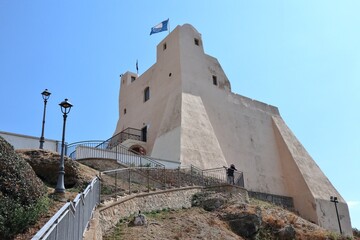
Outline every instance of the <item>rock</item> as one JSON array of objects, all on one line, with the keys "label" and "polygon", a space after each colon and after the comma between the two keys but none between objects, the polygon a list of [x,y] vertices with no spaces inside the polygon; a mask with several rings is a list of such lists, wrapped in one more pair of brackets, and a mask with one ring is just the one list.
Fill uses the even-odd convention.
[{"label": "rock", "polygon": [[[30,150],[17,150],[17,153],[21,155],[31,166],[36,173],[36,175],[49,185],[56,186],[58,177],[59,166],[60,162],[60,156],[58,153],[45,150],[36,149]],[[64,180],[65,188],[71,188],[75,186],[81,186],[88,183],[82,183],[82,179],[80,179],[80,168],[79,163],[65,156],[64,158],[65,174]]]},{"label": "rock", "polygon": [[134,217],[134,225],[136,226],[140,226],[147,225],[147,221],[145,215],[141,214],[138,214],[138,215]]},{"label": "rock", "polygon": [[34,171],[31,167],[20,155],[16,153],[13,147],[0,136],[0,188],[1,196],[18,201],[23,205],[28,205],[33,203],[46,194],[46,187],[36,175]]},{"label": "rock", "polygon": [[249,239],[255,239],[257,234],[258,233],[261,226],[262,220],[261,211],[260,209],[256,209],[256,213],[248,213],[243,212],[225,213],[222,217],[228,224],[233,232],[242,237]]},{"label": "rock", "polygon": [[213,211],[221,207],[226,201],[226,199],[222,197],[213,197],[215,198],[210,198],[203,201],[203,206],[204,210],[209,211]]},{"label": "rock", "polygon": [[220,208],[222,206],[227,202],[227,197],[226,199],[225,194],[221,193],[206,192],[202,192],[194,195],[192,199],[192,206],[196,206],[204,208],[207,211],[213,211]]},{"label": "rock", "polygon": [[278,234],[279,236],[279,240],[291,240],[295,239],[296,233],[296,232],[293,226],[292,225],[288,225],[283,228],[279,230]]},{"label": "rock", "polygon": [[128,226],[130,227],[133,226],[142,226],[147,225],[147,220],[145,215],[140,213],[142,212],[140,211],[139,210],[139,214],[135,216],[133,220],[129,222]]}]

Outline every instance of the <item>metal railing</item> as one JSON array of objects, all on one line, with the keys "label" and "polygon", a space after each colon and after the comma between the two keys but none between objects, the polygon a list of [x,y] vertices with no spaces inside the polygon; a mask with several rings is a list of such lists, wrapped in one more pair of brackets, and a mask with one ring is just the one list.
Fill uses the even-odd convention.
[{"label": "metal railing", "polygon": [[131,139],[141,141],[141,130],[133,128],[126,128],[126,129],[115,135],[107,140],[105,141],[109,143],[108,144],[110,148],[116,147],[116,146],[129,139]]},{"label": "metal railing", "polygon": [[220,168],[215,168],[203,170],[204,180],[204,185],[206,186],[210,185],[214,185],[226,183],[235,185],[240,187],[244,187],[244,180],[243,173],[240,171],[234,170],[234,182],[230,182],[227,175],[226,170],[227,172],[227,168],[223,167],[218,167]]},{"label": "metal railing", "polygon": [[[65,239],[70,240],[78,240],[83,238],[84,232],[88,226],[95,208],[100,202],[100,196],[104,198],[119,195],[154,191],[157,189],[163,189],[177,187],[198,185],[196,186],[219,186],[228,184],[225,167],[202,170],[192,165],[188,167],[184,167],[176,169],[166,169],[162,166],[152,167],[141,167],[125,168],[106,171],[101,172],[101,179],[107,180],[102,183],[100,189],[100,179],[96,177],[92,181],[84,191],[76,196],[75,200],[66,203],[38,232],[32,239],[36,240],[40,239],[59,240]],[[234,171],[235,186],[244,187],[244,180],[243,173],[239,171]]]},{"label": "metal railing", "polygon": [[73,143],[67,146],[67,150],[66,153],[69,153],[68,156],[75,160],[84,159],[113,159],[124,165],[131,167],[154,167],[156,168],[161,167],[165,168],[163,164],[156,161],[151,158],[137,153],[120,144],[115,147],[111,148],[109,146],[109,141],[104,141],[94,140],[92,141],[85,141]]},{"label": "metal railing", "polygon": [[147,167],[138,167],[134,168],[125,168],[106,171],[101,172],[101,179],[108,178],[104,181],[108,185],[102,184],[102,188],[101,195],[105,198],[108,196],[128,194],[143,192],[150,192],[151,190],[162,189],[166,188],[165,182],[166,184],[165,168],[161,167],[157,168]]},{"label": "metal railing", "polygon": [[[192,165],[188,167],[184,167],[172,170],[166,170],[167,173],[172,172],[172,174],[167,174],[167,182],[175,182],[174,186],[200,185],[201,186],[213,186],[227,184],[233,184],[229,183],[226,172],[226,168],[222,167],[210,169],[203,170]],[[234,185],[241,187],[244,187],[244,182],[243,173],[239,171],[234,171]]]},{"label": "metal railing", "polygon": [[83,234],[87,227],[92,217],[93,211],[100,202],[100,181],[96,176],[88,186],[82,193],[78,194],[74,200],[66,203],[46,224],[42,227],[32,239],[35,240],[41,239],[58,240],[79,240],[83,238]]},{"label": "metal railing", "polygon": [[[136,193],[141,192],[149,192],[158,189],[164,189],[177,187],[194,186],[216,186],[227,185],[229,184],[227,179],[226,170],[224,167],[203,170],[191,165],[192,166],[173,169],[166,169],[162,167],[153,168],[151,167],[141,167],[125,168],[106,171],[101,172],[101,178],[107,178],[106,181],[108,185],[102,185],[102,191],[101,193],[105,198],[110,196]],[[243,173],[239,171],[234,171],[234,186],[244,187],[244,182]]]},{"label": "metal railing", "polygon": [[81,141],[72,143],[65,146],[65,155],[66,155],[73,159],[76,159],[76,151],[78,146],[84,146],[89,147],[96,148],[101,145],[104,141],[102,140],[90,140],[86,141]]}]

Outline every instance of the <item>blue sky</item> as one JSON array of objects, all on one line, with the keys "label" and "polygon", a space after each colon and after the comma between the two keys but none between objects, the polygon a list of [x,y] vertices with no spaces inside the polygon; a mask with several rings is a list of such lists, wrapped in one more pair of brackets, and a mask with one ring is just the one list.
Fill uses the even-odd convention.
[{"label": "blue sky", "polygon": [[360,192],[358,187],[360,166],[360,129],[359,125],[360,81],[360,1],[337,1],[319,0],[247,1],[243,0],[225,1],[169,1],[28,1],[0,0],[0,97],[1,105],[0,130],[40,137],[43,106],[43,101],[40,94],[47,87],[52,93],[48,103],[45,138],[61,139],[62,127],[62,116],[58,104],[67,97],[74,106],[67,120],[66,142],[108,139],[114,132],[118,116],[119,75],[129,70],[135,72],[135,63],[138,58],[140,74],[156,62],[156,45],[166,36],[166,32],[149,36],[151,27],[166,19],[170,18],[170,28],[187,23],[192,24],[202,35],[205,52],[218,59],[231,83],[234,92],[278,107],[283,118],[339,192],[349,203],[353,227],[360,229]]}]

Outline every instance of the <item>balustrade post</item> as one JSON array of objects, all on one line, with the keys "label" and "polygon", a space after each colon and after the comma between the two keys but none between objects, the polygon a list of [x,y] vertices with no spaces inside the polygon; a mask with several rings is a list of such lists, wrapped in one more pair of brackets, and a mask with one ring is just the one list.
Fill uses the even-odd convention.
[{"label": "balustrade post", "polygon": [[166,188],[166,171],[165,167],[163,167],[163,171],[164,181],[164,191]]},{"label": "balustrade post", "polygon": [[129,183],[129,196],[131,193],[131,169],[128,169],[129,173],[129,179],[128,177]]},{"label": "balustrade post", "polygon": [[191,164],[190,167],[190,178],[191,176],[190,180],[192,185],[194,185],[193,182],[193,169],[191,168],[193,168]]},{"label": "balustrade post", "polygon": [[178,186],[180,189],[181,185],[180,172],[180,165],[178,168]]},{"label": "balustrade post", "polygon": [[117,171],[115,171],[115,194],[114,194],[116,198],[117,188]]},{"label": "balustrade post", "polygon": [[147,176],[147,180],[148,192],[150,192],[150,179],[149,181],[150,175],[149,177],[150,173],[150,169],[147,169],[147,174],[148,172]]},{"label": "balustrade post", "polygon": [[204,172],[203,169],[201,173],[202,179],[202,185],[205,186],[204,176]]}]

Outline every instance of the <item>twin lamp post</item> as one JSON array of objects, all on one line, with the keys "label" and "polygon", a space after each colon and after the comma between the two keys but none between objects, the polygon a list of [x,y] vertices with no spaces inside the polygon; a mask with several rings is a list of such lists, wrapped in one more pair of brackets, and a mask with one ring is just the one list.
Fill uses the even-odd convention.
[{"label": "twin lamp post", "polygon": [[[68,115],[73,105],[67,100],[69,99],[66,99],[60,103],[61,112],[63,113],[63,125],[62,138],[61,149],[60,162],[59,173],[57,183],[57,185],[55,189],[55,193],[65,193],[64,178],[65,172],[64,163],[64,159],[65,137],[65,132],[67,115]],[[42,126],[42,131],[40,139],[40,149],[43,149],[44,139],[44,129],[45,123],[46,107],[47,101],[49,98],[51,94],[48,90],[49,89],[46,89],[41,93],[44,100],[44,108]]]}]

